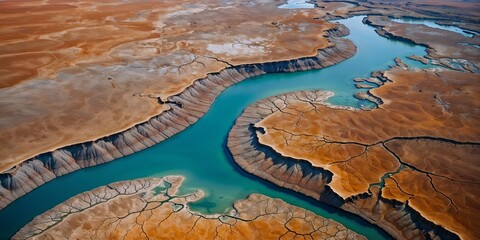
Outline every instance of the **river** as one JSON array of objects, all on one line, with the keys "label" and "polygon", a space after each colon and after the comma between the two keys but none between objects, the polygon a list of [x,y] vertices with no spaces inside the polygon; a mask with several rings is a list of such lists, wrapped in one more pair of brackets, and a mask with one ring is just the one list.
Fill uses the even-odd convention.
[{"label": "river", "polygon": [[[385,69],[394,64],[394,58],[412,55],[424,56],[426,52],[424,47],[414,45],[381,37],[375,33],[373,28],[362,23],[362,16],[337,21],[351,29],[351,34],[346,37],[354,42],[358,50],[354,57],[334,66],[323,69],[292,73],[271,74],[250,78],[228,88],[218,97],[204,117],[184,131],[150,148],[102,165],[80,170],[53,180],[41,186],[12,203],[0,212],[0,239],[8,238],[34,217],[77,194],[104,185],[117,181],[154,176],[183,175],[186,179],[181,191],[188,192],[199,188],[205,191],[207,195],[205,199],[191,205],[192,209],[205,213],[224,212],[229,209],[234,201],[245,197],[251,193],[260,193],[271,197],[280,198],[291,204],[307,209],[327,218],[330,218],[371,239],[384,239],[389,237],[376,227],[359,218],[347,213],[314,201],[299,194],[277,187],[272,184],[245,173],[235,165],[225,144],[228,133],[235,120],[247,106],[261,99],[291,91],[320,89],[332,91],[336,94],[328,101],[334,104],[358,107],[369,103],[353,98],[353,94],[360,91],[354,87],[353,78],[360,77],[368,77],[372,71]],[[405,61],[417,67],[422,67],[421,63],[413,61]]]}]

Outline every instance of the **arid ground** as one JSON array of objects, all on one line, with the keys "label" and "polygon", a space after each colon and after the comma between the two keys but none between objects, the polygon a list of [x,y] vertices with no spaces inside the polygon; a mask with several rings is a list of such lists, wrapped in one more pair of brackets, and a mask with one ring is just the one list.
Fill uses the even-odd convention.
[{"label": "arid ground", "polygon": [[[327,68],[355,56],[357,48],[347,37],[350,29],[331,20],[365,15],[363,22],[373,28],[381,37],[426,47],[426,56],[408,56],[413,60],[427,64],[426,68],[413,68],[398,57],[390,68],[372,72],[371,77],[353,79],[351,84],[362,90],[354,97],[371,102],[372,108],[360,108],[334,105],[328,102],[336,93],[322,90],[291,92],[261,100],[249,106],[235,122],[225,142],[225,150],[242,172],[304,195],[344,213],[358,216],[395,239],[480,239],[480,233],[480,60],[480,2],[466,0],[376,1],[311,1],[312,8],[288,9],[277,7],[288,2],[283,0],[229,1],[60,1],[3,1],[0,6],[0,211],[22,196],[57,177],[133,154],[161,142],[186,129],[207,113],[217,96],[225,89],[248,78],[271,73],[300,71]],[[365,239],[361,232],[354,232],[338,222],[277,199],[257,193],[237,200],[229,214],[202,214],[189,209],[188,204],[204,198],[202,190],[186,194],[178,190],[185,178],[181,176],[163,176],[112,183],[75,196],[35,218],[15,234],[14,239],[87,239],[173,239],[275,239]],[[425,25],[395,22],[393,18],[423,19],[445,26],[459,27],[473,37]]]}]

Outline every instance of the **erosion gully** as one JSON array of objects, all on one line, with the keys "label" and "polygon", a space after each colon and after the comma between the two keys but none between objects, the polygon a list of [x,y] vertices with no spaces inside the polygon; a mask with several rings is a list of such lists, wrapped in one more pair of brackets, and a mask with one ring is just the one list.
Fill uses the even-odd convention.
[{"label": "erosion gully", "polygon": [[394,64],[394,57],[400,57],[412,67],[426,67],[418,62],[406,60],[405,56],[414,55],[425,56],[425,48],[407,43],[384,38],[376,34],[373,28],[362,23],[363,16],[358,16],[347,19],[336,21],[347,26],[351,32],[347,38],[353,41],[358,49],[354,57],[338,64],[324,69],[292,73],[268,74],[247,79],[226,89],[215,101],[205,116],[182,132],[150,148],[102,165],[80,170],[55,179],[41,186],[10,204],[0,212],[0,239],[8,238],[36,216],[79,193],[117,181],[156,176],[181,175],[187,177],[181,191],[190,192],[200,188],[207,193],[205,198],[189,206],[192,210],[207,214],[212,213],[223,213],[231,210],[232,203],[253,193],[259,193],[276,198],[280,198],[289,203],[309,210],[321,216],[335,220],[370,239],[389,239],[388,235],[375,226],[356,216],[318,202],[289,190],[283,189],[242,171],[232,160],[226,145],[227,135],[235,120],[247,106],[259,100],[279,94],[293,91],[322,89],[335,92],[335,96],[328,100],[333,104],[360,107],[371,103],[355,99],[352,94],[365,90],[356,89],[352,80],[357,77],[369,77],[372,71],[385,70]]}]

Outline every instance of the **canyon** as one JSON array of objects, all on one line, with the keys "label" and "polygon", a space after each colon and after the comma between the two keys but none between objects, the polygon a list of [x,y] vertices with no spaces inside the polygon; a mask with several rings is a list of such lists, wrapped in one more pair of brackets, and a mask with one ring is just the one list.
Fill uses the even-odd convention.
[{"label": "canyon", "polygon": [[[0,61],[3,66],[0,74],[0,219],[13,218],[0,232],[0,237],[27,238],[156,238],[256,238],[363,239],[367,238],[424,239],[476,239],[479,235],[478,174],[479,138],[479,41],[478,3],[467,1],[313,1],[289,10],[286,1],[256,1],[148,2],[74,1],[0,2]],[[218,181],[212,174],[196,184],[187,180],[205,177],[201,170],[226,171],[224,178],[228,200],[213,200],[211,181]],[[63,184],[75,188],[35,207],[35,212],[20,208],[32,203],[34,198]],[[442,25],[458,27],[468,35],[447,30],[395,19],[420,19]],[[216,103],[236,94],[240,103],[221,114]],[[186,160],[164,149],[171,146],[202,163]],[[319,77],[319,82],[303,80],[292,76]],[[177,192],[184,180],[191,193]],[[250,191],[232,186],[248,182]],[[364,48],[364,41],[378,42],[375,47]],[[284,82],[289,73],[298,84]],[[27,216],[13,217],[12,211],[24,212]],[[339,212],[339,216],[323,212],[324,208]],[[315,70],[303,76],[293,72]],[[119,176],[95,176],[94,172]],[[380,41],[378,35],[389,40],[388,44]],[[234,207],[229,212],[220,206]],[[267,232],[257,226],[276,230]],[[84,181],[78,188],[72,183]],[[343,70],[345,74],[328,74]],[[358,18],[370,27],[364,28]]]},{"label": "canyon", "polygon": [[[476,157],[480,154],[478,124],[478,110],[480,101],[471,95],[479,91],[479,75],[445,70],[406,70],[396,67],[384,72],[385,84],[368,92],[381,102],[378,108],[367,110],[333,106],[324,102],[334,94],[322,91],[291,93],[263,100],[248,108],[238,120],[230,133],[228,144],[236,162],[245,170],[275,183],[360,215],[382,227],[397,239],[420,237],[415,235],[411,228],[420,216],[459,235],[463,239],[476,239],[479,216],[475,200],[480,194],[477,190],[480,182],[476,174],[480,169]],[[430,237],[442,234],[441,230]]]}]

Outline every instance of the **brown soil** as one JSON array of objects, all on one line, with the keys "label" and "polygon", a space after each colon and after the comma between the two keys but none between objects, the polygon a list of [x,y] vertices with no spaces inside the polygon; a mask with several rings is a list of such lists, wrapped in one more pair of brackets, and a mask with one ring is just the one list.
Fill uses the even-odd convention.
[{"label": "brown soil", "polygon": [[5,171],[33,156],[68,145],[90,141],[128,129],[170,108],[158,102],[158,97],[165,101],[171,96],[181,92],[196,80],[233,65],[263,62],[270,62],[316,55],[317,51],[330,45],[323,35],[325,30],[331,29],[335,25],[314,18],[320,14],[318,9],[294,11],[276,8],[276,3],[249,2],[239,1],[224,5],[215,1],[205,1],[198,3],[187,1],[164,3],[120,3],[108,1],[51,3],[41,2],[0,2],[0,63],[3,67],[0,72],[0,171]]},{"label": "brown soil", "polygon": [[[37,217],[17,233],[12,239],[54,239],[58,238],[79,239],[237,239],[365,239],[364,237],[353,232],[338,223],[297,207],[288,204],[279,199],[273,199],[263,195],[253,194],[246,199],[237,201],[234,205],[234,210],[227,214],[205,215],[190,211],[187,204],[203,197],[203,192],[199,191],[185,195],[177,195],[177,190],[183,181],[182,177],[169,176],[164,178],[152,178],[121,182],[110,184],[76,196]],[[167,190],[158,192],[159,187]]]},{"label": "brown soil", "polygon": [[473,30],[478,29],[480,25],[478,21],[480,9],[480,4],[474,0],[326,0],[326,2],[348,3],[355,6],[348,10],[348,14],[363,15],[371,15],[369,14],[388,16],[399,18],[405,16],[409,17],[422,18],[437,20],[444,20],[449,23],[455,25],[467,26]]},{"label": "brown soil", "polygon": [[379,184],[385,177],[385,187],[381,189],[383,197],[405,203],[427,219],[455,233],[464,239],[474,239],[479,234],[480,208],[476,200],[480,195],[478,174],[480,166],[476,160],[480,153],[479,100],[476,96],[480,90],[480,76],[476,74],[450,71],[411,71],[395,68],[384,73],[391,82],[369,92],[383,101],[379,108],[368,111],[353,111],[349,109],[339,109],[294,98],[287,101],[278,100],[281,110],[273,113],[254,125],[265,130],[265,134],[257,133],[260,143],[271,147],[284,156],[310,161],[313,166],[325,169],[333,173],[333,177],[329,185],[336,194],[346,199],[370,192],[372,184]]},{"label": "brown soil", "polygon": [[[471,64],[475,65],[477,69],[480,67],[480,50],[473,45],[480,45],[480,37],[468,38],[460,34],[445,30],[429,27],[419,24],[405,24],[393,22],[388,17],[370,16],[366,19],[368,23],[376,27],[378,33],[389,38],[394,38],[406,40],[421,45],[428,46],[428,53],[430,58],[439,59],[445,61],[448,59],[460,59],[469,61]],[[467,66],[466,70],[470,70]]]}]

